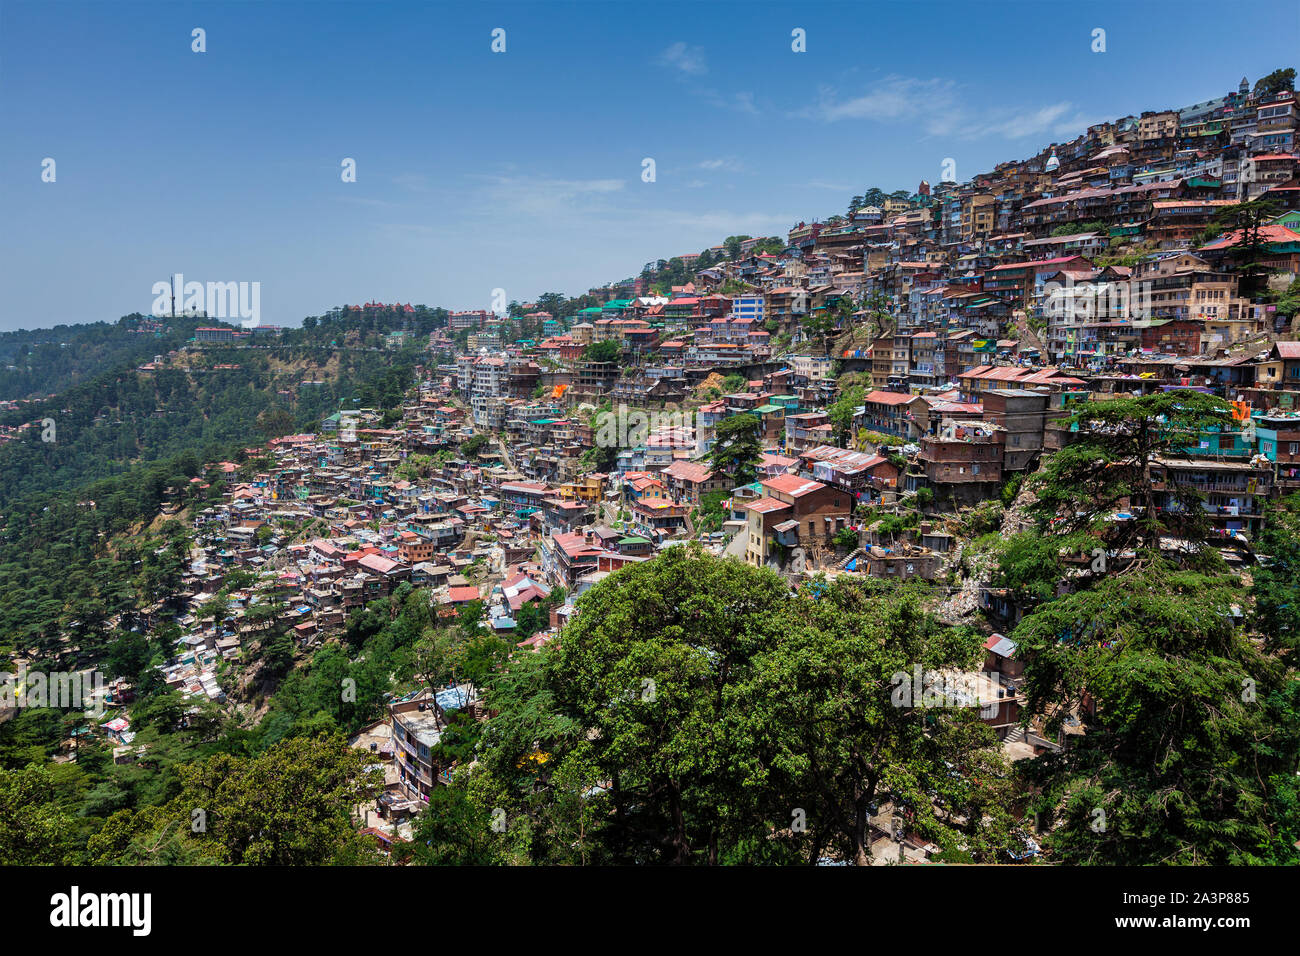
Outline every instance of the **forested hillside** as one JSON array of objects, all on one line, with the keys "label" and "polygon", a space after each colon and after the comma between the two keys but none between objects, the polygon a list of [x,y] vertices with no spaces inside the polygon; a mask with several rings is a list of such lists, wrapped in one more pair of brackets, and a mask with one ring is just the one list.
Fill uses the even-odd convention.
[{"label": "forested hillside", "polygon": [[194,335],[194,328],[210,323],[204,319],[179,317],[154,322],[141,314],[125,315],[115,323],[103,322],[0,333],[0,401],[50,396],[97,375],[107,368],[137,365],[148,361],[155,355],[176,348]]},{"label": "forested hillside", "polygon": [[22,438],[0,447],[0,507],[33,491],[45,495],[119,473],[134,464],[161,460],[184,451],[209,456],[226,443],[251,441],[314,426],[322,414],[338,409],[340,401],[356,399],[362,407],[392,407],[409,383],[414,354],[357,350],[320,350],[277,346],[265,349],[208,348],[188,350],[166,366],[149,372],[123,366],[101,374],[52,398],[0,413],[0,426],[14,427],[26,422],[53,421],[53,441],[43,440],[42,427],[29,428]]},{"label": "forested hillside", "polygon": [[[113,556],[107,550],[113,536],[156,517],[163,501],[197,477],[205,477],[207,496],[219,496],[224,486],[221,475],[204,471],[204,464],[223,459],[244,462],[246,447],[279,435],[317,427],[321,416],[347,404],[382,409],[395,409],[414,372],[415,353],[275,346],[263,349],[188,349],[166,367],[146,372],[127,366],[104,372],[50,400],[26,404],[0,414],[0,425],[14,427],[25,421],[38,424],[0,447],[0,650],[51,651],[62,626],[86,616],[74,609],[92,606],[104,619],[149,600],[150,570],[160,559],[145,550],[124,565],[120,541]],[[41,420],[54,421],[54,441],[42,441]],[[96,651],[90,646],[73,656],[78,664],[95,660]]]}]

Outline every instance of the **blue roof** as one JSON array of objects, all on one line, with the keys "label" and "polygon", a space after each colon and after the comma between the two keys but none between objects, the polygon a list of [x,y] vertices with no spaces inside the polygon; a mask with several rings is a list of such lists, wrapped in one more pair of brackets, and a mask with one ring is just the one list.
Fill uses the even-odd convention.
[{"label": "blue roof", "polygon": [[451,687],[438,692],[435,696],[438,703],[444,712],[459,709],[468,703],[468,695],[461,687]]}]

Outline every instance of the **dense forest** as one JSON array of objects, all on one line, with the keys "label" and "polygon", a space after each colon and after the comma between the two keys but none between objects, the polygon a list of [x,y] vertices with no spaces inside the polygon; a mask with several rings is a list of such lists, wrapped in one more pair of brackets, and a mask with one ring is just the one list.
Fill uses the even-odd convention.
[{"label": "dense forest", "polygon": [[30,428],[22,438],[0,447],[0,509],[19,496],[80,487],[87,482],[119,473],[136,463],[158,461],[187,450],[203,457],[233,443],[283,434],[296,428],[316,429],[321,417],[356,399],[360,407],[391,408],[399,404],[417,359],[415,352],[330,351],[327,355],[308,347],[275,346],[262,349],[210,347],[185,353],[176,363],[151,371],[121,368],[101,374],[57,396],[0,413],[0,427],[52,420],[54,440],[43,440],[42,427]]},{"label": "dense forest", "polygon": [[155,355],[178,347],[193,336],[195,327],[210,324],[205,320],[179,317],[162,320],[156,330],[142,314],[123,316],[117,323],[98,322],[30,331],[22,330],[0,333],[0,401],[50,396],[56,394],[109,368],[133,366],[150,361]]}]

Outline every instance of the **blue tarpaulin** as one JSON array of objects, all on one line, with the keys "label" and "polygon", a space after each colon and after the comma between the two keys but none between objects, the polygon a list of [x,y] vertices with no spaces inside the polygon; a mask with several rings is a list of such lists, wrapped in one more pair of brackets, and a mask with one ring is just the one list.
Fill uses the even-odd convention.
[{"label": "blue tarpaulin", "polygon": [[466,691],[460,687],[451,687],[438,692],[435,696],[439,705],[443,711],[450,711],[458,709],[466,705],[468,700]]}]

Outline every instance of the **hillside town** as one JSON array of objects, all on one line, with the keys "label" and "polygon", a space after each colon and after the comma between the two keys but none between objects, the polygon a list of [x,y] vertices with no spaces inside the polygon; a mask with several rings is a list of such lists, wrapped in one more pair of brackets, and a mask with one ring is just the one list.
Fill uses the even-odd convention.
[{"label": "hillside town", "polygon": [[[244,649],[274,622],[256,611],[273,605],[301,654],[338,639],[353,614],[406,585],[427,590],[439,619],[467,615],[523,653],[560,639],[582,596],[611,575],[684,543],[780,573],[794,587],[819,578],[920,579],[936,586],[943,619],[982,628],[991,693],[970,696],[1012,760],[1061,748],[1060,736],[1021,720],[1020,665],[1010,633],[1024,612],[967,554],[979,510],[992,501],[1008,504],[993,530],[1014,531],[1026,498],[1018,483],[1072,441],[1072,406],[1187,390],[1224,399],[1234,410],[1232,427],[1211,427],[1177,454],[1153,460],[1157,509],[1177,509],[1180,490],[1198,491],[1219,553],[1231,568],[1250,563],[1268,502],[1300,490],[1300,344],[1287,298],[1300,275],[1300,183],[1293,90],[1253,91],[1247,80],[1215,100],[1099,124],[1078,138],[965,180],[921,181],[915,192],[856,197],[848,214],[650,264],[636,278],[588,291],[595,304],[560,315],[525,302],[505,313],[458,310],[420,344],[425,356],[396,421],[382,409],[346,406],[322,418],[317,429],[249,447],[245,461],[211,464],[226,480],[221,499],[186,513],[195,538],[182,584],[178,653],[163,669],[167,686],[219,702],[247,696]],[[410,820],[454,770],[435,755],[451,713],[488,716],[474,684],[460,680],[391,699],[385,717],[351,737],[385,772],[385,790],[365,814],[366,831],[385,845],[410,837]],[[270,336],[202,327],[186,352]],[[139,759],[128,720],[115,712],[101,727],[121,745],[115,759]],[[873,823],[883,855],[901,842],[884,817]],[[935,848],[902,835],[905,858],[924,861]],[[1137,502],[1118,502],[1108,520],[1134,522]],[[115,681],[108,705],[130,702],[131,690]],[[146,373],[181,360],[172,353],[140,369]],[[349,310],[411,310],[372,302]]]}]

